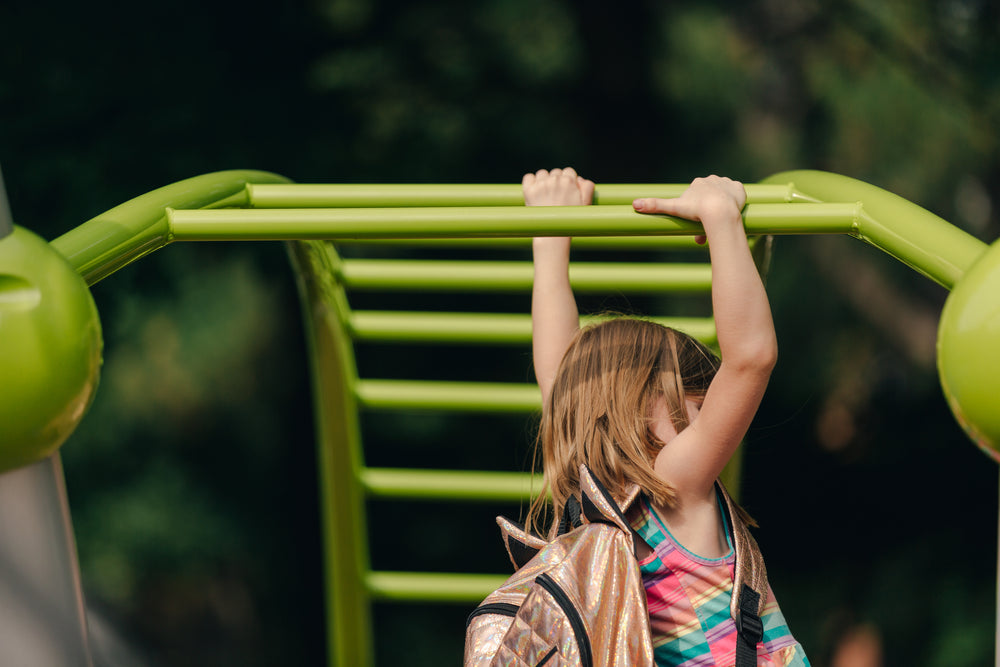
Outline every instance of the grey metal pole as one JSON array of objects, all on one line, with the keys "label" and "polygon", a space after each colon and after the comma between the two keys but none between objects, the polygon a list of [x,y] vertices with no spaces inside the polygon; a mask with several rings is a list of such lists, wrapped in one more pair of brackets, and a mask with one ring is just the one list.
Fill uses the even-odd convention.
[{"label": "grey metal pole", "polygon": [[0,665],[44,665],[48,667],[92,667],[84,601],[60,457],[58,452],[48,458],[27,466],[0,474]]},{"label": "grey metal pole", "polygon": [[13,232],[13,219],[6,192],[2,175],[2,170],[0,170],[0,240]]}]

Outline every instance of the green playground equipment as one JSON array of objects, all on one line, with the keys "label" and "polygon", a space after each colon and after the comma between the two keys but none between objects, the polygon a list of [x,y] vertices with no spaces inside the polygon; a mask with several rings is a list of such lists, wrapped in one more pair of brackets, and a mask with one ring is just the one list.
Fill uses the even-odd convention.
[{"label": "green playground equipment", "polygon": [[[368,499],[503,502],[525,499],[534,483],[526,472],[368,467],[363,446],[363,412],[422,411],[480,414],[529,414],[539,409],[537,387],[526,382],[370,377],[358,371],[357,347],[454,345],[508,348],[530,344],[530,315],[479,306],[488,303],[510,304],[510,295],[529,293],[532,273],[527,237],[570,234],[589,261],[573,262],[570,276],[577,293],[628,294],[651,305],[644,313],[713,344],[715,332],[710,310],[711,272],[705,251],[692,240],[701,228],[687,220],[635,214],[629,204],[637,196],[677,196],[686,185],[602,185],[591,207],[525,208],[517,185],[300,185],[264,171],[228,171],[191,178],[139,197],[86,222],[48,244],[13,222],[0,196],[0,426],[0,616],[33,622],[31,633],[16,621],[0,629],[0,663],[21,655],[45,665],[91,664],[83,602],[58,449],[82,418],[96,390],[101,356],[100,324],[88,287],[144,256],[176,241],[285,240],[298,282],[310,352],[320,474],[330,665],[370,665],[373,655],[372,602],[384,601],[477,602],[507,575],[382,571],[371,568],[367,519]],[[761,271],[767,270],[771,235],[843,233],[875,246],[952,291],[942,315],[938,341],[940,378],[949,406],[972,441],[1000,461],[1000,297],[1000,242],[989,246],[903,198],[841,175],[793,170],[750,185],[743,221]],[[411,309],[417,293],[449,304],[447,309]],[[405,297],[406,306],[366,307],[381,295]]]}]

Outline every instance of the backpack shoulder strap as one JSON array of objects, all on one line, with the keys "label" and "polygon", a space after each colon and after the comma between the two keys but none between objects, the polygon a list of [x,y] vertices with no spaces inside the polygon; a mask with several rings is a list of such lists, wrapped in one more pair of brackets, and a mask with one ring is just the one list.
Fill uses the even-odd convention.
[{"label": "backpack shoulder strap", "polygon": [[736,556],[731,613],[738,630],[736,667],[756,666],[756,647],[763,637],[762,613],[766,604],[768,595],[768,584],[765,564],[756,541],[750,533],[734,502],[721,482],[716,483],[724,502],[728,529]]}]

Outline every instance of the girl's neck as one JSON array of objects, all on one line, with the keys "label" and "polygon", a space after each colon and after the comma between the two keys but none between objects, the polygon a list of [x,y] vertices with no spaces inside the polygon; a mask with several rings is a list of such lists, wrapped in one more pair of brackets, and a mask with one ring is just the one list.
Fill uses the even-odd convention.
[{"label": "girl's neck", "polygon": [[652,507],[669,531],[674,540],[687,551],[705,559],[718,559],[729,555],[730,549],[717,498],[714,492],[710,498],[694,502],[689,499],[672,507],[658,505]]}]

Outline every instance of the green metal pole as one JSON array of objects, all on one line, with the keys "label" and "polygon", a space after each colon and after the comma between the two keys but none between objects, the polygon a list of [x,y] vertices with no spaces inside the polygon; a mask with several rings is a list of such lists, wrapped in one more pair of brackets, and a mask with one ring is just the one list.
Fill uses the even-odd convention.
[{"label": "green metal pole", "polygon": [[338,667],[363,667],[370,664],[373,649],[369,594],[365,587],[365,576],[369,569],[369,562],[364,502],[360,479],[362,465],[361,436],[354,386],[358,378],[346,323],[343,289],[334,279],[336,258],[328,244],[313,242],[289,243],[289,252],[299,288],[309,353],[318,457],[324,565],[326,581],[326,622],[329,664]]},{"label": "green metal pole", "polygon": [[[168,218],[173,239],[179,241],[391,238],[434,238],[536,236],[604,236],[614,229],[614,234],[622,236],[692,235],[701,233],[701,226],[694,222],[667,216],[638,214],[628,205],[578,207],[461,207],[330,209],[268,209],[168,210]],[[746,207],[744,214],[747,232],[751,234],[830,233],[853,233],[861,210],[856,204],[804,204],[753,204]]]},{"label": "green metal pole", "polygon": [[[351,208],[483,206],[523,206],[523,196],[520,185],[513,184],[267,184],[252,183],[247,185],[247,198],[253,208]],[[640,197],[677,197],[686,189],[687,184],[602,184],[595,189],[594,203],[604,205],[625,205]],[[803,201],[813,201],[787,184],[747,184],[748,203],[773,203]]]}]

